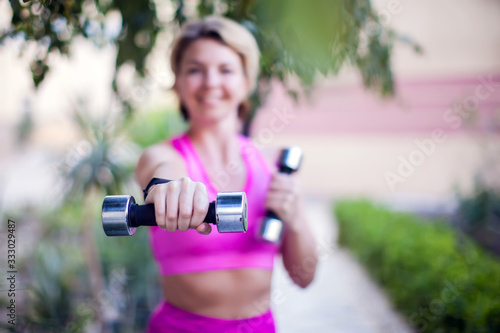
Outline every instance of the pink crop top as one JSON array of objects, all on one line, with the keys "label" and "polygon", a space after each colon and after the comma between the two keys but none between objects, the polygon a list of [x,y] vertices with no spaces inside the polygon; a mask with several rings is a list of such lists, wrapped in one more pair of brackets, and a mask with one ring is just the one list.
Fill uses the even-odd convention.
[{"label": "pink crop top", "polygon": [[[246,166],[247,177],[246,184],[243,190],[247,195],[248,211],[248,228],[246,233],[219,233],[213,225],[210,235],[202,235],[191,229],[185,232],[180,231],[172,232],[165,231],[157,227],[150,227],[150,241],[154,257],[158,264],[162,275],[169,275],[214,270],[223,270],[245,268],[258,268],[272,270],[275,255],[278,251],[278,246],[260,240],[258,236],[259,227],[266,210],[264,206],[271,175],[271,170],[264,158],[250,140],[243,136],[238,136],[243,160]],[[211,181],[194,147],[186,133],[171,139],[172,146],[182,155],[185,162],[188,174],[192,180],[201,182],[206,185],[209,201],[216,200],[217,189]]]}]

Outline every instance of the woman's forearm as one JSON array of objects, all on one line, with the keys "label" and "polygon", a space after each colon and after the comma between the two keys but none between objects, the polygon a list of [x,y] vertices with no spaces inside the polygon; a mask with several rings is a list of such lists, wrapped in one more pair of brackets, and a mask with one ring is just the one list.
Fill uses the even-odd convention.
[{"label": "woman's forearm", "polygon": [[283,258],[284,265],[293,281],[298,285],[303,288],[307,287],[311,283],[314,278],[317,262],[316,242],[309,228],[305,214],[301,213],[296,217],[298,220],[285,226],[285,232],[281,249]]}]

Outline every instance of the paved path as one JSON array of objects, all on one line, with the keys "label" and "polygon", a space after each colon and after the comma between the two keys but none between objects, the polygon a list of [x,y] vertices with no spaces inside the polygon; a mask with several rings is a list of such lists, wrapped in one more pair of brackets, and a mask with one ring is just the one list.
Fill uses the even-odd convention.
[{"label": "paved path", "polygon": [[306,290],[295,286],[288,277],[280,260],[277,265],[273,278],[272,304],[278,324],[278,332],[283,333],[308,332],[323,333],[395,333],[412,332],[401,317],[394,312],[383,293],[371,280],[349,252],[337,246],[337,232],[336,225],[332,219],[331,206],[327,199],[308,198],[306,203],[314,234],[318,242],[319,264],[314,282]]}]

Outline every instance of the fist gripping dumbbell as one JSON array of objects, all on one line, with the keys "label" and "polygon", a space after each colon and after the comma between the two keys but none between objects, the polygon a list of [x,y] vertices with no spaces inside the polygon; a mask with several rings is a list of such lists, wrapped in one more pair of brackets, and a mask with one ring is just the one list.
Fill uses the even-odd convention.
[{"label": "fist gripping dumbbell", "polygon": [[[153,204],[143,205],[136,204],[134,197],[129,195],[114,195],[105,197],[102,208],[102,223],[104,231],[107,236],[133,236],[138,226],[157,226],[155,218],[155,210]],[[246,232],[247,228],[247,200],[245,192],[225,192],[217,194],[217,199],[209,204],[208,212],[203,222],[205,222],[217,225],[218,231],[222,233],[231,232]]]},{"label": "fist gripping dumbbell", "polygon": [[[260,237],[264,240],[274,243],[280,243],[283,231],[283,223],[273,211],[268,210],[261,226],[260,233]],[[279,173],[290,174],[299,170],[302,158],[302,153],[300,148],[296,147],[290,147],[282,150],[278,162]]]}]

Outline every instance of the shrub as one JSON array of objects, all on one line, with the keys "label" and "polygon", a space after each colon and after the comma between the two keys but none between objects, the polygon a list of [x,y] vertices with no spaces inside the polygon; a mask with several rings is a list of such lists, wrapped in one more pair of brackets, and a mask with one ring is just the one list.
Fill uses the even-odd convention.
[{"label": "shrub", "polygon": [[[93,209],[89,216],[93,217],[91,224],[85,225],[81,218],[90,207],[75,203],[44,212],[36,212],[37,217],[23,219],[22,229],[17,232],[22,235],[23,247],[17,262],[19,274],[19,279],[24,287],[16,294],[17,314],[16,326],[7,325],[5,321],[0,323],[0,332],[35,332],[39,333],[58,332],[84,332],[96,326],[96,318],[103,317],[103,332],[139,332],[144,331],[149,317],[155,306],[160,302],[162,294],[158,292],[160,288],[156,266],[153,260],[149,245],[147,228],[139,228],[134,237],[106,237],[103,232],[100,217],[100,211]],[[102,269],[103,289],[92,293],[91,278],[87,263],[88,255],[82,228],[91,228],[96,240],[96,244]],[[0,299],[0,305],[7,305],[6,292]]]},{"label": "shrub", "polygon": [[452,220],[453,224],[465,232],[485,248],[500,257],[500,191],[489,183],[477,176],[475,183],[475,188],[472,194],[459,194],[459,206],[457,212]]},{"label": "shrub", "polygon": [[396,306],[407,318],[410,325],[420,332],[500,332],[500,263],[483,251],[467,238],[443,222],[426,220],[410,214],[395,213],[366,201],[345,201],[335,204],[335,214],[340,226],[340,244],[348,246],[367,268],[370,273],[387,291]]},{"label": "shrub", "polygon": [[156,111],[152,111],[142,114],[136,114],[130,125],[127,129],[128,134],[132,141],[136,143],[143,148],[145,148],[170,137],[171,136],[181,132],[188,127],[181,117],[179,111],[171,110],[166,111],[162,110],[158,110]]}]

